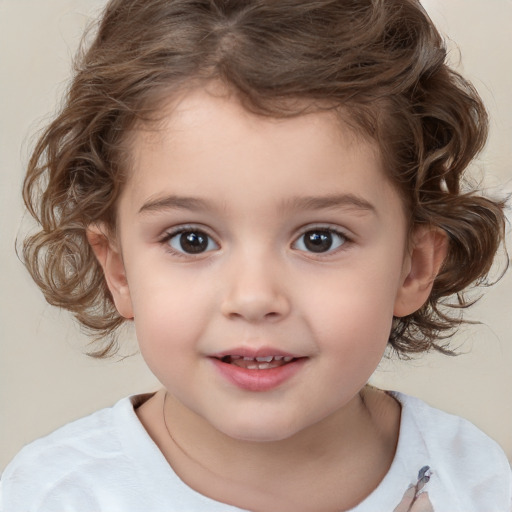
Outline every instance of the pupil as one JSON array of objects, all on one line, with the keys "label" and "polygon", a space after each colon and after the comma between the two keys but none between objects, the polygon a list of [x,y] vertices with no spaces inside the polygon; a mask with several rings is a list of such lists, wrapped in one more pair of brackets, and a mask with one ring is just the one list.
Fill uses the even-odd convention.
[{"label": "pupil", "polygon": [[318,253],[328,251],[331,247],[333,242],[331,233],[327,231],[312,231],[305,234],[305,245],[309,251]]},{"label": "pupil", "polygon": [[180,237],[180,244],[184,251],[188,253],[200,253],[204,251],[208,245],[208,241],[207,237],[200,233],[192,232],[188,232],[186,233],[182,233]]}]

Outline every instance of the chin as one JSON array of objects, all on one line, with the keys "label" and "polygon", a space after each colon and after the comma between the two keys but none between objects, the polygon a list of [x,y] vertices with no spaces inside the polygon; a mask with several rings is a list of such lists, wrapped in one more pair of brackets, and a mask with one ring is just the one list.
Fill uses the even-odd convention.
[{"label": "chin", "polygon": [[260,443],[282,441],[292,437],[302,429],[290,423],[270,421],[262,421],[262,418],[258,418],[258,421],[246,422],[238,422],[231,418],[232,422],[227,425],[216,425],[216,428],[225,435],[238,441]]}]

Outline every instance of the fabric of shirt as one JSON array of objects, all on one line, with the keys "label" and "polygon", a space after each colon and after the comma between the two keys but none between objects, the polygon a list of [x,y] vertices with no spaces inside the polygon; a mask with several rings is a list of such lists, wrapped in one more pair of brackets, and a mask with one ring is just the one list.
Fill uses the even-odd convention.
[{"label": "fabric of shirt", "polygon": [[[116,405],[69,424],[25,447],[6,468],[0,482],[0,512],[241,512],[241,509],[205,497],[188,486],[177,476],[140,422],[134,410],[149,395],[138,395],[120,400]],[[432,408],[420,400],[400,393],[392,393],[402,406],[400,430],[396,454],[388,473],[376,489],[350,512],[408,512],[423,511],[446,512],[509,512],[512,508],[512,478],[509,463],[500,447],[468,421]]]}]

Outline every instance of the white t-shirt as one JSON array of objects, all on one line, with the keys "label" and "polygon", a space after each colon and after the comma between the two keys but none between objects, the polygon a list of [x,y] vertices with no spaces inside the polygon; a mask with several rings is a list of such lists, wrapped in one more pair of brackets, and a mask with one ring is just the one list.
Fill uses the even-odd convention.
[{"label": "white t-shirt", "polygon": [[[148,395],[138,395],[119,401],[116,405],[69,424],[25,447],[13,460],[3,473],[0,483],[0,512],[240,512],[240,509],[207,498],[185,485],[173,471],[138,419],[134,408],[146,399]],[[393,393],[403,407],[397,451],[390,470],[378,487],[351,512],[433,511],[438,512],[509,512],[512,508],[512,477],[509,463],[499,446],[468,421],[432,408],[420,400],[400,393]],[[403,498],[406,493],[419,496],[410,509],[411,498]]]}]

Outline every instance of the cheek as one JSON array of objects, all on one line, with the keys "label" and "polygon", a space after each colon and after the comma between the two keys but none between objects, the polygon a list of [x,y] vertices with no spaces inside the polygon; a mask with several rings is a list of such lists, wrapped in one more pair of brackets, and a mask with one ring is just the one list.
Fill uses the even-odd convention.
[{"label": "cheek", "polygon": [[200,336],[199,324],[186,315],[189,309],[183,301],[169,300],[167,296],[161,296],[154,294],[144,303],[139,303],[134,320],[139,349],[144,360],[149,368],[159,381],[169,389],[173,388],[173,381],[186,381],[186,373],[197,353],[196,341]]},{"label": "cheek", "polygon": [[166,354],[179,353],[183,345],[188,345],[198,338],[202,327],[199,320],[208,314],[209,302],[208,295],[204,287],[194,280],[180,279],[174,276],[162,272],[154,276],[146,273],[138,279],[135,275],[130,285],[134,314],[134,322],[141,351],[148,353]]},{"label": "cheek", "polygon": [[209,298],[211,291],[205,283],[209,281],[205,275],[195,269],[169,263],[157,253],[157,257],[132,266],[134,271],[129,274],[128,279],[131,297],[134,309],[135,316],[144,319],[150,317],[159,325],[192,315],[195,310],[204,307]]},{"label": "cheek", "polygon": [[320,327],[321,331],[317,336],[323,336],[324,343],[322,347],[329,361],[325,371],[331,375],[333,385],[343,393],[357,393],[368,381],[380,363],[387,347],[392,324],[392,312],[386,312],[381,303],[376,300],[372,303],[372,297],[358,297],[345,303],[345,308],[336,309],[331,306],[324,313],[324,319]]},{"label": "cheek", "polygon": [[368,297],[366,301],[363,297],[354,297],[353,299],[344,303],[340,301],[336,304],[332,303],[317,312],[316,331],[319,339],[329,340],[329,344],[335,349],[347,352],[350,356],[360,354],[368,354],[374,352],[380,353],[386,346],[391,328],[393,315],[391,306],[384,305],[373,297]]},{"label": "cheek", "polygon": [[326,341],[331,349],[342,357],[357,360],[366,358],[379,360],[387,344],[392,324],[394,301],[396,293],[396,282],[379,272],[365,272],[363,276],[355,271],[342,278],[333,281],[341,284],[335,287],[331,284],[313,297],[310,304],[309,321],[317,339]]}]

